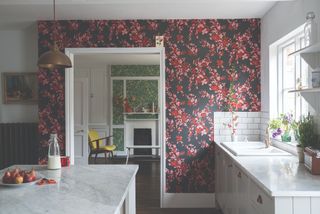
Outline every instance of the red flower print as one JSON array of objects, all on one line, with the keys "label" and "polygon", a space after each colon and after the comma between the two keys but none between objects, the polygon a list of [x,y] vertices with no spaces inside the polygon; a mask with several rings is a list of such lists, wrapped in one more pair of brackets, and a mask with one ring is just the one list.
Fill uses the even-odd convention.
[{"label": "red flower print", "polygon": [[[189,193],[213,193],[215,181],[214,160],[214,119],[212,115],[214,111],[229,111],[231,107],[240,111],[260,111],[261,107],[260,80],[260,19],[240,19],[224,20],[210,19],[181,20],[97,20],[57,21],[57,43],[61,51],[67,48],[97,47],[101,48],[116,47],[155,47],[155,36],[163,35],[165,39],[165,111],[166,132],[165,145],[166,149],[165,162],[166,191],[170,193],[178,192]],[[46,164],[48,141],[51,131],[56,131],[61,139],[61,153],[65,154],[65,70],[57,70],[50,72],[43,70],[38,70],[39,90],[39,163]],[[50,48],[53,43],[52,30],[53,32],[53,21],[38,21],[38,51],[40,55]],[[229,87],[232,83],[234,89],[233,96],[229,92]],[[228,104],[228,98],[234,99]]]}]

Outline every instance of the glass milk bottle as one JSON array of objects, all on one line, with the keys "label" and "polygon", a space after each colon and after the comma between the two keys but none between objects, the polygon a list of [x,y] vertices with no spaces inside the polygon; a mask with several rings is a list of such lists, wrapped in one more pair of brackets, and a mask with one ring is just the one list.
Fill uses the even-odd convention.
[{"label": "glass milk bottle", "polygon": [[317,41],[317,25],[314,19],[315,19],[315,15],[314,12],[308,12],[306,18],[307,21],[306,21],[304,29],[305,45],[308,46],[315,44]]},{"label": "glass milk bottle", "polygon": [[60,149],[59,146],[57,136],[57,134],[51,134],[50,137],[50,141],[48,153],[48,169],[61,169]]}]

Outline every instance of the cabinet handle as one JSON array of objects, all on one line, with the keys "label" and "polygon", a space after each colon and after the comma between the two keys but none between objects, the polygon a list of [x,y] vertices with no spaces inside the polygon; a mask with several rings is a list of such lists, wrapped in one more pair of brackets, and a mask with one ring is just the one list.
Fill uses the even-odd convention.
[{"label": "cabinet handle", "polygon": [[238,178],[239,178],[243,177],[242,176],[241,172],[238,172],[238,176],[237,174]]},{"label": "cabinet handle", "polygon": [[263,201],[261,195],[258,195],[257,199],[257,203],[262,204],[263,204]]}]

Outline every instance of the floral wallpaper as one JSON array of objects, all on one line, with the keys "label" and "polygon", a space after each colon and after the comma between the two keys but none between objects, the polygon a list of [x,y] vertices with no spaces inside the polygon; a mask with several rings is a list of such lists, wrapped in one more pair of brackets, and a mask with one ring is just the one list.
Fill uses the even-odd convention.
[{"label": "floral wallpaper", "polygon": [[[260,111],[260,19],[237,19],[233,20],[120,20],[106,21],[102,20],[90,21],[57,21],[57,43],[62,51],[66,47],[155,47],[155,36],[163,34],[166,54],[166,149],[166,191],[172,193],[214,192],[214,147],[213,112],[225,110],[230,83],[234,84],[235,92],[232,96],[236,98],[238,102],[233,104],[236,111]],[[42,70],[38,74],[40,85],[39,109],[40,121],[39,129],[41,140],[40,151],[41,149],[40,164],[45,159],[48,135],[52,131],[57,131],[63,142],[65,132],[64,105],[64,71],[58,71],[50,72]],[[47,51],[52,43],[53,21],[40,21],[38,24],[39,54]],[[61,144],[62,150],[64,151],[63,143]]]},{"label": "floral wallpaper", "polygon": [[112,65],[111,68],[111,76],[154,76],[160,76],[160,66],[158,65]]},{"label": "floral wallpaper", "polygon": [[112,89],[113,87],[112,93],[113,91],[112,98],[113,102],[112,103],[112,125],[123,125],[124,123],[124,116],[123,114],[124,110],[123,106],[124,92],[124,80],[113,80],[112,83]]}]

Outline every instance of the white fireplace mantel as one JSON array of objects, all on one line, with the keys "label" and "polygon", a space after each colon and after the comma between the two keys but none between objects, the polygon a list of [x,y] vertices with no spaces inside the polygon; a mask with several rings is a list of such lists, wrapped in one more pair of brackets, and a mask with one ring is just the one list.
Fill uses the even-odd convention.
[{"label": "white fireplace mantel", "polygon": [[[128,146],[133,146],[134,144],[134,129],[143,129],[143,128],[147,129],[151,129],[151,132],[152,146],[158,145],[157,138],[156,139],[158,128],[158,119],[129,119],[125,120],[124,121],[124,139],[125,147]],[[154,152],[155,151],[151,152],[154,153]]]}]

